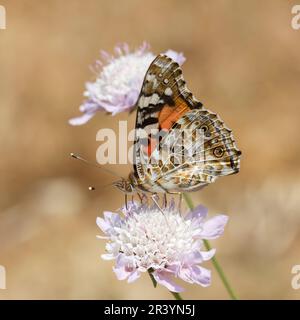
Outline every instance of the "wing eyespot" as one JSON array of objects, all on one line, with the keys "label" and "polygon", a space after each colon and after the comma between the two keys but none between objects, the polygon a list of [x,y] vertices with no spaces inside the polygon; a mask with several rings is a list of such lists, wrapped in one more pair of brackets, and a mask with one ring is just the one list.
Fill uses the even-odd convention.
[{"label": "wing eyespot", "polygon": [[201,129],[203,133],[206,133],[208,130],[208,126],[204,125],[203,124],[200,128],[200,131]]},{"label": "wing eyespot", "polygon": [[224,154],[224,149],[221,147],[216,147],[213,152],[214,155],[218,158],[222,157]]}]

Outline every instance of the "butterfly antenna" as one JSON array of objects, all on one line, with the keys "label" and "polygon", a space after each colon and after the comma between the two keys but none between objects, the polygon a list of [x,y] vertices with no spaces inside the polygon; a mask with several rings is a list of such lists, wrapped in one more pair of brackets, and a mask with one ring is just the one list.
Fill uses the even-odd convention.
[{"label": "butterfly antenna", "polygon": [[116,177],[123,179],[122,177],[118,175],[114,172],[110,170],[103,167],[102,166],[95,163],[93,163],[85,159],[79,155],[74,153],[70,153],[70,156],[75,159],[83,162],[88,165],[99,168],[100,169]]},{"label": "butterfly antenna", "polygon": [[88,189],[90,191],[94,191],[99,189],[99,188],[103,189],[102,188],[110,187],[108,186],[113,186],[113,184],[111,183],[104,185],[93,186],[89,186]]}]

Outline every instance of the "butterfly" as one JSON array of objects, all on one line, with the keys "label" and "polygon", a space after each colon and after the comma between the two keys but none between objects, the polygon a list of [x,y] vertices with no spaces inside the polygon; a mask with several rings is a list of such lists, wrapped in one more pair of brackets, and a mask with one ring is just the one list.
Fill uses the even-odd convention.
[{"label": "butterfly", "polygon": [[[126,194],[149,192],[153,194],[162,193],[178,193],[195,191],[213,182],[219,177],[239,173],[241,152],[237,149],[231,130],[227,127],[217,114],[205,109],[201,102],[196,99],[186,85],[180,66],[168,56],[160,54],[154,60],[146,73],[140,94],[136,104],[136,127],[134,145],[134,165],[128,179],[123,179],[113,184]],[[184,134],[190,139],[181,139]],[[183,158],[183,154],[188,156]]]}]

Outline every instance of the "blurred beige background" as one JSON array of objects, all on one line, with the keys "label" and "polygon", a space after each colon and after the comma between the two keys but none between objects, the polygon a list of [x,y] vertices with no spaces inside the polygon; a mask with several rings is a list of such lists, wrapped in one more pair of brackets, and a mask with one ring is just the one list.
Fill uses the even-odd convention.
[{"label": "blurred beige background", "polygon": [[[68,155],[71,151],[78,152],[93,160],[99,143],[95,139],[97,130],[104,127],[118,128],[118,120],[128,120],[128,114],[121,114],[113,118],[99,113],[86,126],[70,127],[66,120],[78,114],[85,82],[93,77],[88,67],[98,58],[100,48],[111,52],[116,43],[128,42],[131,48],[137,47],[145,40],[149,42],[154,52],[159,53],[170,48],[184,52],[187,60],[183,67],[185,77],[194,94],[210,109],[219,113],[228,126],[232,128],[239,147],[243,152],[240,174],[221,179],[202,191],[193,194],[194,201],[208,206],[211,214],[226,213],[231,217],[224,236],[212,243],[217,249],[217,255],[240,298],[247,299],[300,299],[300,292],[291,288],[291,266],[300,263],[300,197],[299,164],[300,76],[300,32],[291,28],[291,8],[295,1],[266,0],[222,1],[149,1],[127,0],[123,1],[77,0],[60,1],[16,0],[0,0],[7,10],[7,30],[0,30],[0,136],[1,146],[0,171],[0,264],[7,268],[7,290],[0,290],[0,299],[24,298],[29,299],[132,299],[155,299],[170,298],[170,294],[162,287],[154,289],[146,274],[134,284],[118,281],[112,271],[112,262],[103,261],[99,258],[104,249],[104,242],[95,238],[99,231],[94,220],[105,210],[114,210],[123,204],[123,196],[112,188],[105,188],[92,193],[87,192],[87,185],[111,183],[114,178],[96,169],[70,159]],[[184,284],[187,290],[182,296],[194,299],[227,299],[227,294],[214,270],[211,288],[205,288]],[[114,166],[113,170],[124,176],[129,172],[131,166]],[[130,126],[134,125],[135,115],[130,115],[129,120]]]}]

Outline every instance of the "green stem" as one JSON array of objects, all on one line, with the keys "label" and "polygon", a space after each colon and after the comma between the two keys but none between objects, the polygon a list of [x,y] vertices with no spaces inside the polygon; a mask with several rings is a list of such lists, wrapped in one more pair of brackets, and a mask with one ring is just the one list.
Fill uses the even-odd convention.
[{"label": "green stem", "polygon": [[[155,288],[157,287],[157,283],[152,273],[154,271],[151,269],[149,269],[148,272],[154,287]],[[170,293],[174,296],[175,300],[183,300],[183,299],[179,293],[170,291]]]},{"label": "green stem", "polygon": [[157,287],[157,283],[152,273],[154,271],[150,269],[151,270],[148,270],[149,275],[151,279],[152,283],[155,289]]},{"label": "green stem", "polygon": [[[229,295],[232,300],[236,300],[238,299],[227,278],[220,264],[215,256],[211,259],[214,267],[218,273],[224,286],[226,289]],[[192,200],[188,194],[184,193],[183,196],[187,205],[191,211],[194,207],[194,205]],[[205,246],[208,251],[211,250],[211,246],[208,240],[203,240]]]},{"label": "green stem", "polygon": [[175,300],[183,300],[183,299],[179,293],[170,291],[170,293],[174,296]]}]

